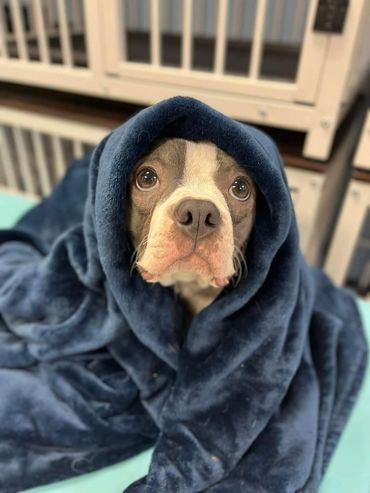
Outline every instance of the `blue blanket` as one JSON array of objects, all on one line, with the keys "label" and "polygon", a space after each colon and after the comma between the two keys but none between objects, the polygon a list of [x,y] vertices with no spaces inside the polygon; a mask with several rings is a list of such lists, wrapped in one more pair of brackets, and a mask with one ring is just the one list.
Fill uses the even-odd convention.
[{"label": "blue blanket", "polygon": [[[353,406],[363,378],[367,355],[366,344],[354,297],[349,291],[336,289],[321,271],[308,268],[299,250],[297,228],[283,164],[275,145],[260,131],[234,121],[194,99],[177,97],[143,110],[104,139],[93,152],[71,168],[53,194],[23,218],[15,229],[0,232],[0,491],[8,493],[94,470],[121,460],[155,444],[149,475],[128,488],[129,493],[176,493],[189,492],[236,493],[316,491]],[[187,313],[170,288],[148,284],[135,272],[130,276],[132,248],[127,234],[126,215],[127,187],[130,170],[157,138],[165,136],[212,141],[248,169],[258,188],[257,218],[246,254],[249,272],[237,287],[227,287],[215,301],[195,317],[182,338]]]}]

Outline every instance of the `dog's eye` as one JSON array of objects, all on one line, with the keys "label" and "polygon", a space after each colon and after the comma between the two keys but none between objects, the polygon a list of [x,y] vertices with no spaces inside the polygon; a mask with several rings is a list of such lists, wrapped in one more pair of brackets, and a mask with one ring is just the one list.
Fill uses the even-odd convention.
[{"label": "dog's eye", "polygon": [[141,169],[138,173],[136,177],[136,185],[139,190],[146,191],[150,190],[157,186],[159,184],[159,180],[157,175],[154,169],[152,168],[146,167]]},{"label": "dog's eye", "polygon": [[235,178],[235,179],[231,186],[229,190],[230,195],[234,198],[240,201],[245,201],[250,197],[251,191],[248,182],[245,178],[240,176],[240,177]]}]

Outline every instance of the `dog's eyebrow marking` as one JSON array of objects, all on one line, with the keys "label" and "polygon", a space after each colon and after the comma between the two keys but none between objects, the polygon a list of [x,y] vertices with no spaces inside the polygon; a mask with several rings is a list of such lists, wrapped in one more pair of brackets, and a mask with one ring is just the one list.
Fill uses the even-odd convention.
[{"label": "dog's eyebrow marking", "polygon": [[217,152],[218,170],[223,171],[229,171],[233,170],[236,171],[240,168],[240,171],[244,171],[242,167],[236,162],[236,160],[219,148],[217,148]]},{"label": "dog's eyebrow marking", "polygon": [[183,139],[176,138],[172,139],[169,139],[162,142],[150,153],[145,161],[149,163],[157,160],[159,162],[173,171],[177,178],[180,176],[182,176],[185,163],[186,149],[186,141]]},{"label": "dog's eyebrow marking", "polygon": [[238,175],[242,175],[246,177],[249,183],[251,180],[247,170],[243,167],[232,157],[219,148],[217,148],[217,159],[218,165],[215,180],[218,185],[221,189],[225,188],[227,185],[231,185],[232,179]]}]

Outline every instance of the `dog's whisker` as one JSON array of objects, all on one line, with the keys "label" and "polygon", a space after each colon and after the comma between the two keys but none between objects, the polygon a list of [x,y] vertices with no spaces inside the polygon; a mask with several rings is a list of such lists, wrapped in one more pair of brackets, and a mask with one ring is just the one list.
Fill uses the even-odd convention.
[{"label": "dog's whisker", "polygon": [[235,253],[233,256],[233,262],[235,273],[231,279],[231,280],[233,287],[235,287],[237,278],[239,275],[240,270],[241,266],[240,261],[237,255]]},{"label": "dog's whisker", "polygon": [[134,271],[136,266],[136,261],[134,264],[133,262],[130,268],[130,275],[131,277]]},{"label": "dog's whisker", "polygon": [[233,263],[235,271],[235,273],[231,280],[233,287],[237,287],[237,286],[240,282],[243,276],[243,274],[247,275],[248,271],[247,263],[242,250],[239,246],[235,244],[234,246],[233,259]]},{"label": "dog's whisker", "polygon": [[247,266],[245,256],[242,250],[240,249],[239,248],[240,261],[244,268],[245,269],[247,270]]},{"label": "dog's whisker", "polygon": [[140,258],[147,245],[148,239],[148,235],[145,235],[141,241],[134,250],[130,260],[131,265],[130,270],[130,277],[133,273],[134,269],[135,269]]},{"label": "dog's whisker", "polygon": [[135,260],[137,253],[137,248],[135,248],[130,258],[130,264],[132,265],[135,261]]}]

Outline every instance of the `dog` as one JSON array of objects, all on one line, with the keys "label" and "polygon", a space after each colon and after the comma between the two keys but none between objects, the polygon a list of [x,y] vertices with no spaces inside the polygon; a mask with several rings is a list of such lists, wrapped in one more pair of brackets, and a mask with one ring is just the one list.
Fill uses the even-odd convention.
[{"label": "dog", "polygon": [[206,141],[195,142],[179,138],[166,138],[158,141],[147,155],[138,161],[131,175],[129,189],[128,227],[134,249],[132,267],[137,269],[143,279],[149,283],[159,283],[164,286],[172,286],[184,301],[190,314],[194,316],[211,303],[230,282],[237,283],[247,270],[244,254],[255,221],[257,192],[252,179],[244,167],[214,144]]}]

